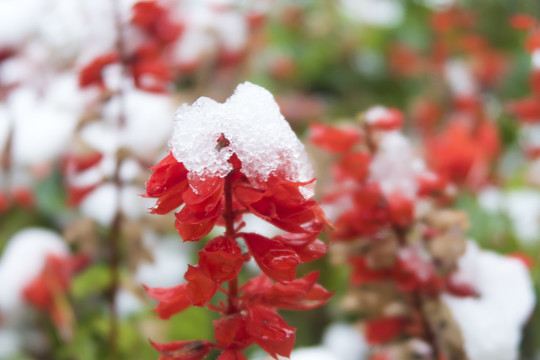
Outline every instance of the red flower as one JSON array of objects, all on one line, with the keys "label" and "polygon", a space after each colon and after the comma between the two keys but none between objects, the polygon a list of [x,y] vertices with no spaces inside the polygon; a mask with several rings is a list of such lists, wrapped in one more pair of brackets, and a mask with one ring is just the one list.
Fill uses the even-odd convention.
[{"label": "red flower", "polygon": [[[196,193],[189,185],[187,169],[170,154],[157,165],[152,168],[154,172],[146,186],[146,196],[158,199],[156,205],[150,212],[164,214],[186,204],[176,215],[176,229],[185,241],[196,241],[210,232],[218,219],[222,215],[224,203],[223,194],[224,179],[220,177],[205,179]],[[252,213],[268,221],[286,231],[298,233],[319,233],[325,224],[329,223],[317,202],[312,199],[305,199],[300,189],[309,183],[295,182],[282,179],[275,174],[271,174],[266,183],[256,186],[252,184],[242,175],[241,171],[233,170],[238,172],[232,179],[232,185],[235,201]],[[236,162],[235,167],[240,169],[241,165],[237,158],[233,157],[230,162]]]},{"label": "red flower", "polygon": [[513,15],[510,19],[510,23],[513,28],[520,30],[526,30],[531,29],[535,26],[537,22],[535,18],[533,16],[526,14],[515,14],[517,15]]},{"label": "red flower", "polygon": [[339,129],[335,127],[315,123],[310,126],[311,137],[310,135],[310,141],[316,145],[331,153],[343,153],[349,151],[361,138],[360,132],[354,127]]},{"label": "red flower", "polygon": [[309,310],[324,305],[330,298],[333,294],[315,282],[318,280],[319,272],[312,272],[303,278],[297,279],[287,283],[272,283],[266,276],[262,275],[249,281],[241,287],[245,294],[242,299],[251,303],[260,304],[281,309],[292,310]]},{"label": "red flower", "polygon": [[92,85],[96,85],[103,88],[104,86],[102,75],[103,69],[108,65],[118,62],[119,58],[118,54],[114,52],[110,52],[100,56],[96,58],[82,69],[79,75],[79,86],[82,88],[87,87]]},{"label": "red flower", "polygon": [[511,102],[508,106],[508,110],[514,115],[518,117],[522,122],[527,123],[536,123],[540,122],[540,102],[538,98],[533,97],[529,97]]},{"label": "red flower", "polygon": [[434,169],[444,177],[458,183],[465,183],[476,188],[487,180],[490,164],[493,159],[498,152],[499,148],[499,139],[497,131],[493,124],[486,122],[482,122],[474,129],[459,121],[454,121],[448,127],[445,132],[430,140],[427,145],[427,150],[428,160]]},{"label": "red flower", "polygon": [[133,12],[132,23],[137,25],[151,35],[157,40],[163,43],[169,43],[177,39],[181,34],[183,30],[183,26],[172,21],[168,15],[168,9],[161,6],[155,1],[141,1],[133,5]]},{"label": "red flower", "polygon": [[159,302],[154,311],[154,312],[158,313],[159,317],[163,319],[168,319],[173,315],[182,311],[189,307],[191,303],[187,294],[187,284],[184,283],[170,288],[152,288],[144,287],[149,296],[153,298]]},{"label": "red flower", "polygon": [[366,339],[370,344],[374,345],[383,344],[393,339],[403,333],[405,329],[407,323],[405,318],[400,317],[387,317],[374,320],[367,321],[365,324],[365,333]]},{"label": "red flower", "polygon": [[366,118],[368,125],[372,128],[379,130],[386,130],[384,131],[396,130],[402,127],[404,121],[402,112],[397,109],[393,108],[384,108],[384,111],[378,112],[374,114],[369,111],[366,114]]},{"label": "red flower", "polygon": [[203,273],[215,282],[219,284],[226,281],[229,281],[237,277],[242,267],[244,260],[241,250],[237,242],[229,237],[219,236],[210,241],[199,253],[199,265]]},{"label": "red flower", "polygon": [[259,306],[254,306],[249,309],[247,320],[247,328],[254,340],[258,345],[275,359],[279,356],[290,357],[295,341],[295,329],[289,326],[279,315],[265,307]]}]

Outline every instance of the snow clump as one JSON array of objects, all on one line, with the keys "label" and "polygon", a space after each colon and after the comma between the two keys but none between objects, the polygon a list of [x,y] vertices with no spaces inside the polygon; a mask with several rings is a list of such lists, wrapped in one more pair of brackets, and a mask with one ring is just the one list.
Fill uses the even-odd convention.
[{"label": "snow clump", "polygon": [[[217,176],[224,177],[232,170],[232,166],[228,161],[234,153],[242,163],[242,171],[252,183],[257,184],[266,181],[269,175],[274,172],[290,181],[310,181],[313,177],[313,171],[304,147],[280,112],[279,108],[270,92],[259,86],[246,82],[237,87],[234,94],[223,104],[202,96],[192,105],[184,104],[178,109],[172,138],[170,144],[174,157],[185,166],[189,173],[190,185],[197,191],[196,181]],[[218,141],[222,135],[230,142],[227,147],[218,147]],[[312,191],[304,188],[306,197],[312,196]]]}]

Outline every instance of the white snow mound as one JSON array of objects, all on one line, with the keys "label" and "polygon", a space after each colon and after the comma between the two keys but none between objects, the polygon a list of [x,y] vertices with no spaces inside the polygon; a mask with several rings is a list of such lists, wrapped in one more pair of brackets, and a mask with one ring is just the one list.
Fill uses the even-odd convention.
[{"label": "white snow mound", "polygon": [[[313,171],[303,145],[298,139],[281,113],[278,106],[270,92],[259,86],[246,82],[237,87],[234,94],[223,104],[202,96],[192,105],[184,104],[178,109],[172,138],[170,144],[174,157],[190,171],[190,185],[197,191],[197,180],[216,176],[225,177],[233,168],[228,161],[234,152],[242,162],[242,171],[252,183],[257,184],[266,181],[270,173],[275,172],[291,181],[310,181],[313,177]],[[220,149],[215,145],[222,133],[231,144]],[[304,189],[306,198],[312,196],[312,190]]]},{"label": "white snow mound", "polygon": [[528,271],[524,264],[519,260],[503,256],[493,252],[479,249],[475,243],[468,242],[466,254],[458,261],[458,277],[474,286],[480,294],[479,298],[460,298],[446,295],[442,298],[452,311],[454,318],[460,327],[464,340],[465,348],[470,360],[513,360],[518,358],[519,347],[522,328],[527,321],[534,307],[535,299],[532,281]]}]

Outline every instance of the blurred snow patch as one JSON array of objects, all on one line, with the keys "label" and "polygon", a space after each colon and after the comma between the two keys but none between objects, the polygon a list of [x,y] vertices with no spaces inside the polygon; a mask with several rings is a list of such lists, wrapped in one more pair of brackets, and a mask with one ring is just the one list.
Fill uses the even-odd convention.
[{"label": "blurred snow patch", "polygon": [[1,328],[0,331],[0,358],[7,359],[16,358],[22,346],[22,341],[21,336],[19,332],[13,329]]},{"label": "blurred snow patch", "polygon": [[496,253],[479,249],[475,243],[468,241],[466,254],[458,262],[458,279],[472,285],[481,295],[477,298],[460,298],[449,295],[444,295],[443,300],[450,308],[456,321],[461,328],[466,350],[470,360],[502,360],[517,359],[522,329],[534,308],[535,298],[532,281],[527,268],[521,261],[500,255]]},{"label": "blurred snow patch", "polygon": [[121,289],[117,292],[116,303],[116,308],[118,312],[119,316],[124,318],[136,313],[144,309],[144,306],[141,300],[139,299],[129,291]]},{"label": "blurred snow patch", "polygon": [[363,335],[353,328],[350,324],[340,323],[330,324],[326,331],[323,338],[323,346],[339,360],[359,360],[367,358],[369,347],[364,338]]},{"label": "blurred snow patch", "polygon": [[191,247],[184,243],[176,236],[169,236],[161,237],[156,234],[151,232],[144,233],[144,245],[152,255],[154,260],[153,262],[144,262],[140,264],[135,274],[135,278],[138,283],[151,287],[168,287],[176,285],[184,281],[182,275],[187,269],[190,258],[190,251]]},{"label": "blurred snow patch", "polygon": [[473,77],[464,61],[457,59],[447,61],[444,68],[446,80],[448,83],[453,94],[457,96],[469,96],[473,95],[477,93],[477,88],[476,83]]},{"label": "blurred snow patch", "polygon": [[8,242],[0,259],[0,299],[0,310],[7,312],[11,311],[22,303],[22,292],[27,285],[38,276],[42,269],[48,255],[64,255],[68,253],[68,249],[62,238],[57,234],[49,230],[38,228],[28,228],[15,234]]},{"label": "blurred snow patch", "polygon": [[295,350],[291,353],[290,360],[343,360],[329,351],[330,350],[322,346],[316,346],[318,347],[300,348]]},{"label": "blurred snow patch", "polygon": [[72,74],[57,77],[43,97],[39,96],[37,91],[29,87],[22,86],[12,91],[8,99],[8,116],[12,117],[14,126],[13,151],[14,161],[20,165],[37,164],[49,161],[59,156],[66,146],[72,135],[76,126],[82,106],[82,100],[78,91],[76,76]]},{"label": "blurred snow patch", "polygon": [[532,65],[533,69],[540,70],[540,49],[536,49],[532,54]]},{"label": "blurred snow patch", "polygon": [[[418,189],[417,178],[418,174],[424,169],[414,152],[410,143],[402,134],[396,131],[385,133],[379,144],[379,148],[370,165],[370,180],[379,183],[384,194],[388,196],[397,193],[411,199],[415,197]],[[370,110],[369,113],[376,110]]]},{"label": "blurred snow patch", "polygon": [[524,189],[526,190],[512,191],[505,195],[505,209],[512,222],[514,231],[519,240],[520,240],[524,243],[529,243],[540,238],[540,194],[538,191]]},{"label": "blurred snow patch", "polygon": [[383,27],[393,27],[398,25],[403,20],[404,14],[403,4],[401,2],[394,0],[341,0],[340,3],[342,13],[349,17],[352,20],[368,25]]},{"label": "blurred snow patch", "polygon": [[478,196],[478,201],[481,207],[487,211],[493,213],[499,212],[508,216],[511,221],[514,233],[518,239],[523,244],[529,244],[540,239],[540,192],[532,189],[523,189],[504,192],[492,186],[481,191]]},{"label": "blurred snow patch", "polygon": [[422,1],[426,6],[437,9],[442,9],[447,8],[455,4],[456,0],[424,0]]},{"label": "blurred snow patch", "polygon": [[45,2],[30,0],[4,0],[0,2],[0,44],[4,47],[17,47],[32,34],[45,6]]}]

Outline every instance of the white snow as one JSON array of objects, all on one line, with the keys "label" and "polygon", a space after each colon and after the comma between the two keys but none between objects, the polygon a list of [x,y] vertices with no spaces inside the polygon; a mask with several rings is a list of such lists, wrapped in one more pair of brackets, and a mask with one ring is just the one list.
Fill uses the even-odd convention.
[{"label": "white snow", "polygon": [[93,219],[103,226],[110,226],[118,209],[118,192],[116,186],[112,183],[105,183],[97,188],[84,198],[80,205],[80,209],[83,215],[87,216]]},{"label": "white snow", "polygon": [[418,174],[424,170],[422,164],[416,156],[409,141],[398,131],[385,132],[379,144],[378,149],[370,164],[370,181],[379,183],[384,194],[388,196],[397,193],[411,199],[415,197],[418,189],[417,178]]},{"label": "white snow", "polygon": [[8,242],[0,259],[0,296],[0,311],[9,312],[20,305],[22,301],[21,297],[23,289],[42,271],[47,255],[65,255],[69,252],[67,246],[59,235],[49,230],[38,228],[28,228],[15,234]]},{"label": "white snow", "polygon": [[510,360],[517,359],[522,328],[528,319],[535,304],[535,298],[532,281],[527,269],[521,261],[503,256],[492,252],[479,249],[475,243],[468,241],[466,254],[459,260],[458,279],[474,286],[480,294],[480,298],[459,298],[448,295],[443,296],[443,301],[449,306],[457,323],[461,329],[466,350],[470,360]]},{"label": "white snow", "polygon": [[540,238],[540,192],[530,189],[510,191],[505,198],[505,209],[512,222],[514,231],[518,239],[524,244],[530,243]]},{"label": "white snow", "polygon": [[374,106],[368,109],[365,113],[365,118],[367,123],[370,124],[375,124],[380,118],[384,117],[388,114],[388,110],[386,107],[382,106],[378,105],[380,106]]},{"label": "white snow", "polygon": [[352,327],[350,324],[340,323],[333,323],[326,330],[323,339],[323,346],[331,352],[338,360],[358,360],[367,358],[368,351],[369,347],[365,340],[363,335]]},{"label": "white snow", "polygon": [[17,355],[20,355],[19,352],[22,346],[22,339],[21,335],[18,330],[13,329],[9,329],[3,326],[0,330],[0,358],[7,359],[16,358]]},{"label": "white snow", "polygon": [[393,0],[340,0],[341,12],[352,20],[372,26],[385,27],[393,27],[398,25],[402,20],[404,16],[404,11],[403,6],[399,1]]},{"label": "white snow", "polygon": [[[313,171],[304,148],[282,115],[272,95],[262,87],[247,82],[238,86],[233,95],[223,104],[202,96],[192,105],[184,104],[178,109],[172,138],[170,142],[173,154],[178,161],[183,163],[189,171],[190,185],[197,191],[197,180],[216,176],[225,177],[233,167],[227,161],[234,152],[242,162],[242,172],[254,183],[264,182],[272,172],[277,172],[288,180],[297,181],[310,181],[313,177]],[[218,150],[216,146],[222,133],[231,144]],[[305,193],[306,197],[312,196],[312,189]]]},{"label": "white snow", "polygon": [[176,285],[184,281],[183,274],[187,268],[190,258],[190,245],[180,242],[176,236],[169,236],[161,237],[151,232],[144,232],[144,244],[148,250],[150,250],[154,259],[154,262],[142,262],[138,267],[135,273],[135,280],[139,283],[151,287],[167,287]]},{"label": "white snow", "polygon": [[540,70],[540,49],[536,49],[532,54],[531,61],[532,59],[532,65],[533,69],[538,70]]},{"label": "white snow", "polygon": [[65,77],[59,77],[51,85],[44,97],[39,97],[37,91],[29,87],[19,87],[10,94],[8,101],[8,116],[12,117],[14,126],[13,133],[13,159],[15,163],[23,165],[43,163],[57,158],[66,146],[73,133],[78,120],[79,113],[81,106],[81,100],[77,95],[75,77],[66,75]]},{"label": "white snow", "polygon": [[45,4],[34,0],[4,0],[0,2],[0,43],[4,46],[9,46],[18,47],[20,43],[27,39],[32,33],[35,28],[36,24],[39,20],[41,13]]},{"label": "white snow", "polygon": [[469,96],[473,95],[477,93],[477,86],[475,81],[466,64],[463,60],[457,59],[447,60],[444,70],[445,72],[445,77],[453,94],[459,96]]},{"label": "white snow", "polygon": [[527,188],[505,191],[492,187],[480,191],[478,197],[478,201],[481,207],[487,211],[493,213],[499,212],[508,216],[511,222],[513,231],[519,241],[524,245],[530,244],[540,239],[540,192],[533,189]]}]

